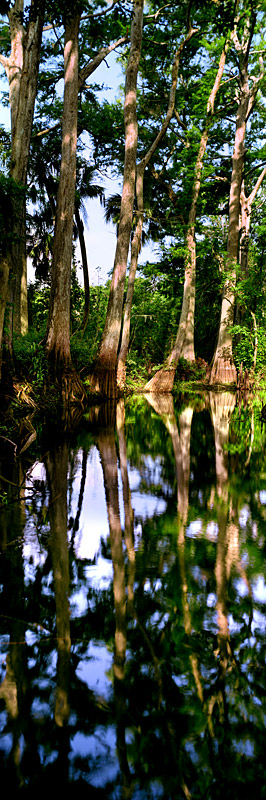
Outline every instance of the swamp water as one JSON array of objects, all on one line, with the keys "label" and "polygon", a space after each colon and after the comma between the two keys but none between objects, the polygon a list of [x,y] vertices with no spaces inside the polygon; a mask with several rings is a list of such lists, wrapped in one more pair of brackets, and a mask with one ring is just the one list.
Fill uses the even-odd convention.
[{"label": "swamp water", "polygon": [[144,800],[151,798],[219,798],[266,797],[266,481],[265,430],[250,409],[238,411],[234,394],[224,393],[173,403],[172,397],[131,398],[125,405],[118,403],[116,419],[103,426],[92,409],[73,437],[51,442],[42,435],[42,458],[30,462],[31,448],[11,465],[11,458],[1,459],[0,558],[0,753],[1,779],[14,797],[47,797],[50,790],[75,791],[75,797]]}]

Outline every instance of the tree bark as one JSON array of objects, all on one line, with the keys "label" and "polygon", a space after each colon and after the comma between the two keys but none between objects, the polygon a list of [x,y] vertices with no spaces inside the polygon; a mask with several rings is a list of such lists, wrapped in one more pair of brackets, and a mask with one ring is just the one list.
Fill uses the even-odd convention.
[{"label": "tree bark", "polygon": [[144,212],[144,201],[143,197],[144,185],[144,177],[145,169],[166,132],[173,114],[174,109],[179,63],[181,55],[185,45],[198,30],[190,27],[188,33],[176,51],[172,67],[172,82],[169,97],[168,107],[165,119],[160,129],[151,146],[137,167],[136,188],[136,194],[138,215],[138,219],[131,247],[131,258],[125,307],[122,334],[117,366],[117,386],[119,392],[123,392],[125,387],[126,373],[126,362],[128,350],[130,333],[130,322],[136,272],[138,264],[138,257],[141,250],[141,246]]},{"label": "tree bark", "polygon": [[232,337],[231,330],[234,319],[235,291],[236,279],[236,268],[239,256],[240,212],[240,202],[245,150],[245,138],[247,121],[255,102],[259,83],[262,77],[263,72],[255,79],[251,78],[251,83],[249,87],[248,63],[250,48],[254,32],[256,18],[254,14],[250,14],[244,24],[244,30],[241,43],[235,30],[234,35],[234,41],[239,63],[239,74],[240,94],[236,119],[236,127],[229,201],[229,224],[227,248],[227,262],[225,266],[225,274],[218,340],[213,362],[210,379],[210,384],[235,384],[237,380],[237,373],[233,360]]},{"label": "tree bark", "polygon": [[[6,70],[9,82],[9,96],[11,115],[11,177],[26,190],[29,151],[33,117],[36,94],[44,13],[44,2],[38,4],[32,0],[27,30],[24,29],[21,20],[24,7],[24,0],[16,0],[14,7],[9,11],[9,16],[11,39],[11,54]],[[13,216],[13,241],[11,250],[13,279],[12,284],[13,289],[12,293],[14,306],[14,330],[19,333],[26,333],[28,326],[27,291],[26,229],[26,191],[18,194],[14,201]]]},{"label": "tree bark", "polygon": [[236,277],[236,267],[238,259],[240,198],[242,180],[244,156],[244,146],[249,99],[248,76],[246,71],[237,113],[235,141],[232,165],[232,172],[229,202],[229,227],[227,249],[227,261],[221,311],[218,341],[211,372],[210,383],[221,383],[232,384],[236,383],[237,377],[236,369],[233,360],[231,328],[233,324]]},{"label": "tree bark", "polygon": [[173,388],[177,363],[182,356],[192,363],[195,359],[194,344],[195,285],[196,279],[196,248],[195,231],[198,199],[201,185],[201,179],[203,167],[203,161],[207,145],[211,122],[214,112],[214,103],[220,86],[225,64],[227,51],[230,43],[230,37],[225,42],[215,79],[207,104],[207,118],[201,138],[195,166],[190,209],[186,234],[186,245],[185,274],[182,306],[176,339],[172,349],[163,368],[159,370],[145,386],[145,392],[171,392]]},{"label": "tree bark", "polygon": [[6,255],[1,257],[0,264],[0,381],[1,379],[2,353],[2,348],[3,332],[4,322],[8,292],[8,284],[10,269],[10,260],[8,255]]},{"label": "tree bark", "polygon": [[[37,86],[45,2],[32,0],[27,29],[23,27],[24,0],[15,0],[14,6],[8,12],[10,29],[11,45],[11,52],[8,58],[0,55],[0,62],[5,69],[9,83],[9,98],[11,118],[11,158],[10,175],[23,191],[12,194],[12,232],[13,236],[9,254],[0,278],[0,288],[3,307],[5,307],[8,294],[5,290],[6,274],[7,269],[10,276],[10,287],[9,292],[12,311],[9,315],[8,325],[10,329],[8,338],[12,343],[13,329],[20,333],[26,333],[28,326],[27,291],[26,230],[26,191],[28,160],[33,117]],[[3,316],[1,312],[0,321],[0,343],[2,343],[3,323]],[[2,275],[5,281],[2,286]]]},{"label": "tree bark", "polygon": [[66,22],[65,31],[64,60],[64,100],[62,126],[62,144],[60,174],[57,201],[52,266],[50,301],[46,338],[46,352],[49,364],[50,378],[60,384],[64,401],[79,399],[84,395],[81,383],[72,367],[70,349],[70,301],[73,225],[75,198],[76,170],[77,126],[78,92],[78,38],[80,18],[78,13]]},{"label": "tree bark", "polygon": [[125,138],[124,173],[119,226],[114,265],[105,324],[102,338],[91,381],[91,389],[108,397],[115,397],[117,392],[116,379],[116,366],[122,316],[124,289],[129,246],[132,224],[136,168],[136,160],[138,132],[136,103],[137,81],[141,49],[143,20],[143,0],[133,0],[133,15],[131,27],[131,38],[130,53],[126,73],[124,112]]}]

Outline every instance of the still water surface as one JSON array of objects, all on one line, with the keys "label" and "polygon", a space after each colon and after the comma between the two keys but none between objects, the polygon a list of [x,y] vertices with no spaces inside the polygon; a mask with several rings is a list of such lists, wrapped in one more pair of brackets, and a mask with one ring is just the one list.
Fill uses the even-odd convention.
[{"label": "still water surface", "polygon": [[2,458],[2,499],[0,515],[0,757],[2,781],[19,797],[45,796],[57,786],[61,792],[73,788],[77,797],[143,800],[147,798],[219,798],[266,797],[266,562],[266,485],[265,432],[249,407],[238,413],[235,396],[226,393],[173,402],[172,397],[130,398],[125,407],[121,401],[114,416],[103,424],[92,409],[73,437],[41,437],[42,456],[35,460],[34,448],[27,449],[27,459]]}]

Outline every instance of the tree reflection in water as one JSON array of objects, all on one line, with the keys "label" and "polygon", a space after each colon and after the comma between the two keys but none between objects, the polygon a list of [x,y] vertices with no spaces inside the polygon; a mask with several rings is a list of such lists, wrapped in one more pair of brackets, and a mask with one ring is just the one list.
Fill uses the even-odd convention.
[{"label": "tree reflection in water", "polygon": [[[153,797],[177,800],[186,797],[211,800],[241,798],[245,783],[250,797],[259,782],[259,796],[264,797],[265,684],[266,622],[263,601],[265,565],[264,452],[257,436],[264,436],[255,422],[252,451],[233,461],[230,454],[232,419],[236,443],[235,398],[227,393],[189,401],[176,411],[171,397],[128,400],[109,415],[107,408],[90,415],[74,438],[53,443],[25,494],[20,460],[10,468],[2,462],[0,472],[10,482],[2,485],[13,503],[0,509],[1,522],[0,595],[0,624],[3,680],[0,686],[0,764],[11,788],[25,796],[46,792],[56,783],[65,789],[71,784],[78,795],[143,800]],[[97,528],[98,538],[92,551],[92,540]],[[99,497],[96,517],[92,506]]]},{"label": "tree reflection in water", "polygon": [[69,695],[70,661],[71,641],[70,632],[69,593],[69,560],[67,530],[67,485],[68,463],[69,457],[67,443],[65,442],[54,451],[50,450],[46,457],[47,480],[50,492],[49,503],[50,534],[49,539],[49,548],[51,553],[53,574],[56,620],[56,643],[58,652],[57,667],[57,685],[55,705],[55,722],[60,727],[66,724],[69,716]]},{"label": "tree reflection in water", "polygon": [[126,604],[125,569],[122,542],[122,533],[119,507],[117,457],[114,428],[111,426],[99,432],[97,438],[97,444],[99,449],[103,471],[110,536],[111,551],[113,567],[113,583],[115,618],[115,639],[113,668],[114,672],[114,696],[116,715],[117,737],[117,747],[119,760],[123,781],[123,797],[130,797],[130,773],[127,758],[125,736],[126,716],[126,706],[124,688],[126,648],[127,644],[126,621]]},{"label": "tree reflection in water", "polygon": [[[21,740],[24,736],[26,744],[28,737],[29,702],[28,691],[28,673],[25,646],[26,623],[24,613],[24,575],[22,553],[20,545],[20,533],[25,520],[23,502],[19,502],[23,497],[23,490],[19,488],[23,483],[23,475],[20,463],[16,462],[12,465],[8,463],[6,471],[4,464],[1,464],[1,474],[5,473],[6,482],[4,486],[11,504],[11,513],[8,521],[4,508],[0,508],[0,516],[1,546],[3,562],[2,568],[5,579],[3,583],[2,608],[2,616],[6,619],[5,636],[9,642],[8,651],[6,655],[6,667],[5,676],[0,686],[0,699],[4,704],[7,713],[8,723],[8,729],[12,742],[9,755],[9,763],[10,773],[8,777],[13,791],[16,786],[22,787],[24,783],[24,778],[21,766],[21,759],[22,755]],[[34,750],[31,755],[34,759]]]}]

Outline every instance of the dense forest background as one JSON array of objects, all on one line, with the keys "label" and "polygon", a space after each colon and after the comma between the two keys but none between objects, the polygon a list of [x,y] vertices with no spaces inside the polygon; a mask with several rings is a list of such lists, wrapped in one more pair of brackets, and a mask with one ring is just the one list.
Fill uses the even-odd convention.
[{"label": "dense forest background", "polygon": [[[264,210],[266,162],[265,135],[265,2],[257,0],[211,0],[173,3],[147,2],[61,2],[54,0],[1,0],[0,63],[7,84],[1,100],[10,107],[11,130],[0,128],[0,224],[1,228],[0,275],[0,331],[2,394],[13,391],[26,399],[57,385],[63,401],[83,401],[88,392],[113,397],[134,385],[150,391],[167,392],[173,388],[175,378],[200,380],[211,385],[235,385],[245,370],[262,382],[266,367],[265,290],[265,214]],[[103,215],[117,225],[117,244],[112,275],[104,286],[90,286],[85,235],[87,198],[101,199]],[[117,99],[108,102],[103,85],[97,82],[97,68],[114,50],[125,76],[124,94],[117,88]],[[105,198],[104,175],[121,180],[122,194]],[[139,253],[147,240],[154,249],[157,259],[138,268]],[[79,240],[85,288],[78,282],[75,246]],[[30,257],[35,270],[35,281],[27,286],[27,262]]]}]

